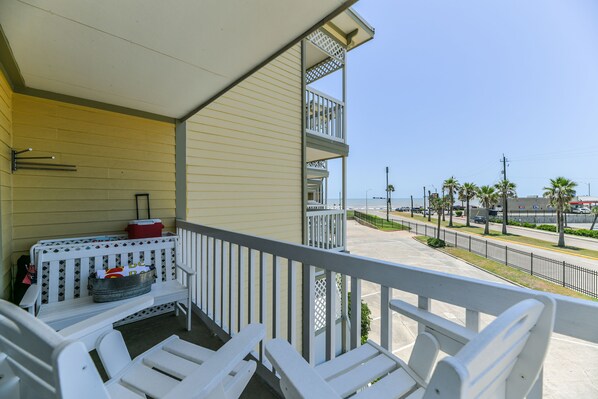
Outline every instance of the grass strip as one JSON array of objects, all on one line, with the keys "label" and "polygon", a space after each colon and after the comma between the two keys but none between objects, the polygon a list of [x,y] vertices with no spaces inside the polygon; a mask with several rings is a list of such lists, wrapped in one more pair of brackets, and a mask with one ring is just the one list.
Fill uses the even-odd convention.
[{"label": "grass strip", "polygon": [[[544,280],[503,264],[466,251],[468,250],[452,247],[447,247],[438,250],[443,251],[480,268],[486,270],[507,280],[516,284],[535,290],[557,294],[582,299],[594,301],[598,301],[598,299],[582,294],[578,292],[551,282]],[[427,237],[421,236],[416,236],[415,239],[426,245]]]},{"label": "grass strip", "polygon": [[367,220],[355,217],[355,220],[364,225],[383,231],[391,231],[410,230],[408,226],[405,226],[397,222],[390,221],[386,221],[386,219],[373,215],[368,215],[369,220]]}]

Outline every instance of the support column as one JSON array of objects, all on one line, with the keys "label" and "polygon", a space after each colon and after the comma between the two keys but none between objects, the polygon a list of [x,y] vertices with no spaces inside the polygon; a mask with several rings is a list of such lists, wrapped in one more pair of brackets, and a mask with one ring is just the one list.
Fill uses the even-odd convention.
[{"label": "support column", "polygon": [[343,245],[346,251],[347,249],[346,231],[347,229],[347,215],[346,196],[347,188],[346,190],[347,182],[347,170],[346,165],[347,167],[346,157],[342,156],[342,209],[344,210],[343,215],[343,233],[342,231],[343,238]]},{"label": "support column", "polygon": [[177,121],[175,125],[175,204],[176,208],[175,213],[177,219],[185,220],[187,217],[187,196],[186,173],[186,137],[186,121]]}]

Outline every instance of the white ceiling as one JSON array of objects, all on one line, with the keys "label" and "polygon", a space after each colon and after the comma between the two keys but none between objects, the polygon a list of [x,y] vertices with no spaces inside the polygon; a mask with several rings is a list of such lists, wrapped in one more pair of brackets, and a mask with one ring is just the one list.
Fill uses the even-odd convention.
[{"label": "white ceiling", "polygon": [[175,0],[1,0],[0,5],[0,23],[27,87],[111,104],[179,119],[202,104],[289,43],[348,0]]}]

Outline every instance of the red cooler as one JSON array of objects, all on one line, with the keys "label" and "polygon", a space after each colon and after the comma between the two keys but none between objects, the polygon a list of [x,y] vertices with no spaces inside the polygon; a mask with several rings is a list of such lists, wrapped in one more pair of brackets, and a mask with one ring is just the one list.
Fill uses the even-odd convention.
[{"label": "red cooler", "polygon": [[131,239],[145,238],[158,237],[162,237],[162,230],[164,227],[160,219],[143,219],[139,220],[134,220],[130,221],[127,228],[125,229],[128,233],[128,238]]}]

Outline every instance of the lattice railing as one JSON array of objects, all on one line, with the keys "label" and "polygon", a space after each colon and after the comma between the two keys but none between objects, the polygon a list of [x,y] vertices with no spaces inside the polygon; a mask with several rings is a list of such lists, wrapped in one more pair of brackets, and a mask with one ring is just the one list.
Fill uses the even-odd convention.
[{"label": "lattice railing", "polygon": [[[314,284],[315,299],[314,320],[314,330],[318,331],[326,326],[326,277],[324,273],[319,274],[321,275],[317,275]],[[337,298],[335,310],[335,319],[339,319],[342,315],[341,306],[342,297],[341,296],[341,275],[336,275],[336,294]]]}]

